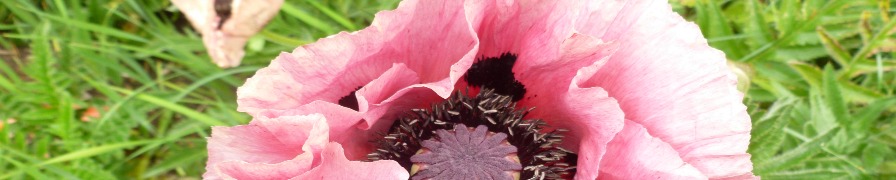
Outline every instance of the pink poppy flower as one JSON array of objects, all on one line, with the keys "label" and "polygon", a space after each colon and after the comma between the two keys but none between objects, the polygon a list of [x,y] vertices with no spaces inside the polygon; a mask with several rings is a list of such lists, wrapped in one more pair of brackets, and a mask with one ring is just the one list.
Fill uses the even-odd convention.
[{"label": "pink poppy flower", "polygon": [[249,125],[214,128],[209,143],[209,160],[204,177],[209,179],[222,178],[252,179],[320,177],[337,178],[358,174],[367,179],[452,179],[464,176],[606,179],[754,179],[748,148],[751,124],[736,87],[736,77],[727,69],[723,53],[708,46],[697,26],[682,19],[664,0],[613,1],[495,1],[491,0],[435,1],[406,0],[395,10],[378,13],[372,25],[358,32],[337,34],[281,55],[238,89],[239,110],[256,117]]}]

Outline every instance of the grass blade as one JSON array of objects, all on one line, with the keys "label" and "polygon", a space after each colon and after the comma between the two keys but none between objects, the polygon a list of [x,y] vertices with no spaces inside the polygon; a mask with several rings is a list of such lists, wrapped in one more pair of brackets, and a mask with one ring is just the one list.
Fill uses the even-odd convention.
[{"label": "grass blade", "polygon": [[282,6],[282,11],[302,21],[315,28],[328,34],[332,34],[336,32],[331,26],[325,23],[321,20],[316,18],[313,16],[302,10],[297,8],[291,4],[285,1]]},{"label": "grass blade", "polygon": [[[154,104],[159,106],[182,114],[186,116],[197,120],[211,126],[224,126],[228,124],[204,114],[178,104],[170,102],[167,100],[163,99],[153,96],[145,94],[134,94],[135,98]],[[133,92],[129,90],[117,88],[115,90],[130,96]]]},{"label": "grass blade", "polygon": [[758,174],[763,174],[776,171],[780,171],[801,163],[810,157],[821,151],[820,145],[821,146],[832,138],[840,129],[839,127],[830,130],[808,141],[801,144],[797,147],[765,162],[756,163],[754,171]]},{"label": "grass blade", "polygon": [[338,23],[347,29],[353,31],[358,29],[356,25],[340,14],[325,6],[315,0],[308,0],[304,2],[306,2],[310,4],[319,10]]},{"label": "grass blade", "polygon": [[139,145],[151,143],[156,141],[150,140],[144,140],[142,141],[136,141],[104,145],[95,147],[68,153],[48,160],[38,164],[35,166],[42,166],[74,160],[79,159],[86,158],[109,152],[123,149],[128,148]]}]

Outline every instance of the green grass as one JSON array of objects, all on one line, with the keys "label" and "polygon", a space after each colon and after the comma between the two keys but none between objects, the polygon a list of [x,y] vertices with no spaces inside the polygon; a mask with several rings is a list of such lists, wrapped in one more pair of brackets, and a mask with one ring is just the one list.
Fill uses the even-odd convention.
[{"label": "green grass", "polygon": [[[197,178],[203,173],[206,154],[205,141],[212,125],[236,125],[248,122],[249,116],[235,111],[235,89],[256,70],[265,66],[278,53],[343,30],[357,30],[368,25],[375,11],[394,8],[398,0],[366,1],[335,0],[331,1],[288,0],[278,16],[259,34],[251,39],[241,67],[222,70],[210,62],[197,35],[168,1],[100,0],[61,1],[0,0],[0,122],[0,179],[142,179]],[[756,173],[766,179],[883,179],[896,178],[896,78],[895,41],[891,33],[896,25],[891,2],[882,0],[673,0],[675,10],[699,25],[713,46],[724,51],[750,82],[742,84],[754,126],[750,149]],[[87,109],[99,109],[100,116],[81,120]]]}]

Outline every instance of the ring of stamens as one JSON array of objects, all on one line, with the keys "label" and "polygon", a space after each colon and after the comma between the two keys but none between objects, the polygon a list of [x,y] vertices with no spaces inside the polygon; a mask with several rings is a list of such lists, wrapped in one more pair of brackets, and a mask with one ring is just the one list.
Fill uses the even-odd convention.
[{"label": "ring of stamens", "polygon": [[517,147],[517,154],[521,166],[520,179],[570,179],[575,172],[575,161],[578,157],[573,153],[560,147],[563,136],[564,129],[558,129],[551,131],[544,131],[546,122],[536,119],[522,119],[530,110],[515,110],[516,104],[511,97],[497,94],[492,90],[484,88],[474,97],[468,97],[465,93],[458,92],[444,102],[433,104],[430,109],[416,109],[395,121],[389,131],[381,139],[373,141],[377,149],[367,156],[369,161],[382,160],[394,160],[410,171],[413,164],[411,157],[418,153],[420,149],[425,149],[422,143],[439,135],[437,131],[454,129],[456,125],[464,125],[468,127],[477,127],[481,125],[487,127],[488,132],[507,134],[506,141],[511,145]]}]

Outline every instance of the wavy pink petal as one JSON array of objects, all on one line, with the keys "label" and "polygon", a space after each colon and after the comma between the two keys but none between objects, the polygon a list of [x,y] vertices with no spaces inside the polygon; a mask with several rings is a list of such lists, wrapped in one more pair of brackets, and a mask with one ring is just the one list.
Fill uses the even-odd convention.
[{"label": "wavy pink petal", "polygon": [[[615,99],[611,98],[605,90],[599,87],[593,87],[581,86],[578,82],[602,67],[606,60],[593,61],[591,65],[578,69],[563,65],[567,63],[573,63],[593,59],[601,59],[597,50],[607,49],[611,47],[586,35],[576,34],[565,42],[561,47],[563,51],[562,56],[556,58],[557,62],[531,66],[519,80],[527,87],[527,96],[519,102],[522,107],[537,107],[528,116],[543,119],[554,127],[569,129],[570,131],[566,136],[564,146],[577,152],[579,156],[576,178],[593,179],[598,176],[599,165],[606,152],[606,145],[623,128],[624,114]],[[573,71],[572,77],[561,71]],[[560,84],[569,84],[567,88],[561,88]],[[554,72],[549,70],[558,70],[562,72]]]},{"label": "wavy pink petal", "polygon": [[[282,116],[275,118],[258,118],[253,124],[231,127],[213,127],[212,136],[208,138],[209,159],[206,168],[207,172],[202,176],[207,179],[216,179],[224,177],[241,177],[266,176],[297,175],[303,172],[297,165],[312,164],[306,159],[295,159],[302,153],[319,153],[327,142],[329,128],[326,121],[322,115],[315,114],[304,116]],[[297,168],[286,168],[294,166]]]},{"label": "wavy pink petal", "polygon": [[[370,130],[372,125],[374,131],[385,130],[392,122],[396,115],[405,112],[409,109],[428,106],[433,102],[440,101],[444,99],[431,90],[440,88],[425,84],[417,84],[420,77],[412,70],[403,64],[394,64],[392,68],[383,73],[380,77],[376,78],[359,89],[355,95],[358,102],[360,104],[359,111],[364,113],[363,118],[366,123],[361,129],[366,130]],[[386,120],[382,123],[379,123],[380,120]]]},{"label": "wavy pink petal", "polygon": [[[624,128],[623,119],[624,113],[620,110],[617,101],[609,97],[606,91],[599,87],[584,87],[580,85],[583,79],[591,76],[606,63],[605,57],[591,65],[578,70],[568,91],[559,104],[566,106],[550,106],[552,99],[532,99],[533,104],[547,105],[548,110],[533,112],[542,114],[538,116],[547,116],[553,119],[554,124],[559,124],[563,128],[571,129],[572,136],[566,137],[565,142],[577,142],[579,144],[567,145],[578,151],[576,177],[582,179],[594,179],[598,177],[601,163],[603,158],[607,153],[607,144]],[[564,112],[564,114],[551,113],[555,111]],[[565,114],[574,115],[569,117],[564,117]]]},{"label": "wavy pink petal", "polygon": [[690,164],[712,179],[731,177],[751,177],[752,164],[746,150],[749,143],[751,124],[741,100],[743,95],[736,90],[736,77],[726,68],[726,60],[723,53],[709,46],[696,25],[688,22],[672,11],[670,6],[664,1],[656,0],[628,1],[605,0],[592,2],[584,7],[588,13],[580,17],[577,29],[581,32],[616,44],[620,47],[610,57],[606,64],[592,77],[583,84],[587,86],[598,86],[607,90],[612,98],[618,100],[626,118],[643,125],[650,134],[670,144],[681,156],[684,161]]},{"label": "wavy pink petal", "polygon": [[[315,101],[290,110],[271,110],[259,112],[255,117],[270,117],[291,116],[315,114],[321,114],[325,117],[330,129],[329,138],[330,141],[340,143],[345,149],[346,156],[351,160],[362,160],[366,158],[366,155],[374,150],[370,142],[373,139],[381,137],[380,132],[385,132],[392,123],[378,123],[371,127],[364,119],[364,114],[339,105],[323,101]],[[412,104],[417,104],[434,102],[437,100],[429,100],[425,98],[439,97],[434,95],[430,96],[418,97],[412,95],[425,95],[433,93],[421,93],[409,93],[398,99],[403,102],[393,103],[395,110],[408,110]],[[384,73],[398,75],[402,74],[401,72],[407,73],[407,71],[392,71],[396,73]],[[366,91],[359,90],[358,96],[364,96]],[[367,87],[385,87],[380,85],[370,85]],[[250,124],[254,124],[258,122],[254,120]]]},{"label": "wavy pink petal", "polygon": [[[368,98],[365,104],[358,104],[367,121],[374,121],[387,114],[381,108],[388,108],[393,100],[411,92],[411,97],[425,97],[431,95],[422,95],[413,93],[435,94],[443,98],[448,97],[453,90],[453,86],[471,64],[477,48],[478,42],[467,21],[462,1],[406,1],[401,3],[396,10],[380,12],[370,27],[351,33],[341,33],[298,48],[291,53],[283,53],[274,60],[269,67],[261,69],[238,90],[238,110],[252,114],[268,110],[289,110],[317,100],[334,103],[358,88],[367,85],[389,85],[388,89],[366,88],[363,97]],[[411,73],[410,77],[393,75],[395,73]],[[394,67],[408,72],[395,72]],[[383,77],[395,77],[403,79],[392,79]]]},{"label": "wavy pink petal", "polygon": [[356,111],[332,103],[321,101],[315,101],[297,108],[286,111],[262,111],[259,116],[275,117],[282,116],[289,116],[315,114],[321,114],[325,117],[329,127],[329,140],[333,142],[337,142],[343,145],[346,149],[346,155],[349,159],[356,160],[364,159],[366,154],[372,152],[373,148],[370,143],[371,139],[379,136],[376,132],[382,132],[383,127],[379,127],[375,130],[365,130],[366,124],[362,119],[362,114]]},{"label": "wavy pink petal", "polygon": [[[219,163],[214,166],[214,170],[209,170],[219,172],[220,179],[260,180],[279,179],[287,179],[295,177],[310,170],[312,167],[312,162],[314,158],[312,153],[303,153],[294,159],[288,160],[278,163],[250,163],[242,161],[227,161]],[[218,177],[206,175],[203,178],[208,180],[213,179],[218,179]]]},{"label": "wavy pink petal", "polygon": [[376,180],[383,179],[409,179],[408,171],[403,168],[396,161],[378,161],[370,162],[350,161],[344,156],[343,149],[338,143],[329,143],[321,154],[322,164],[299,176],[292,178],[297,180],[314,179],[355,179],[359,180],[364,179]]},{"label": "wavy pink petal", "polygon": [[564,146],[578,153],[579,157],[576,178],[593,179],[597,177],[599,164],[606,151],[606,144],[623,128],[623,113],[616,102],[601,87],[584,87],[572,82],[578,71],[586,66],[597,70],[603,63],[599,61],[613,50],[613,46],[588,35],[575,33],[574,26],[579,7],[584,3],[580,1],[494,1],[486,6],[491,11],[486,11],[481,24],[477,31],[480,39],[480,57],[493,57],[503,53],[512,53],[519,56],[513,69],[516,78],[526,87],[526,95],[518,104],[523,107],[537,107],[527,116],[546,120],[552,127],[571,130],[564,140]]},{"label": "wavy pink petal", "polygon": [[624,129],[608,144],[607,155],[600,164],[600,179],[704,179],[708,178],[698,170],[689,164],[683,161],[677,152],[667,143],[650,135],[644,127],[632,121],[626,121]]},{"label": "wavy pink petal", "polygon": [[[274,119],[260,118],[249,125],[215,129],[209,143],[210,150],[206,173],[203,179],[304,179],[315,177],[314,179],[327,178],[345,178],[352,177],[356,179],[360,177],[375,179],[408,178],[408,172],[395,161],[358,162],[348,161],[340,144],[329,141],[331,129],[322,115],[316,114],[304,116],[280,116]],[[312,127],[304,127],[311,123]],[[301,147],[301,151],[294,148]]]}]

